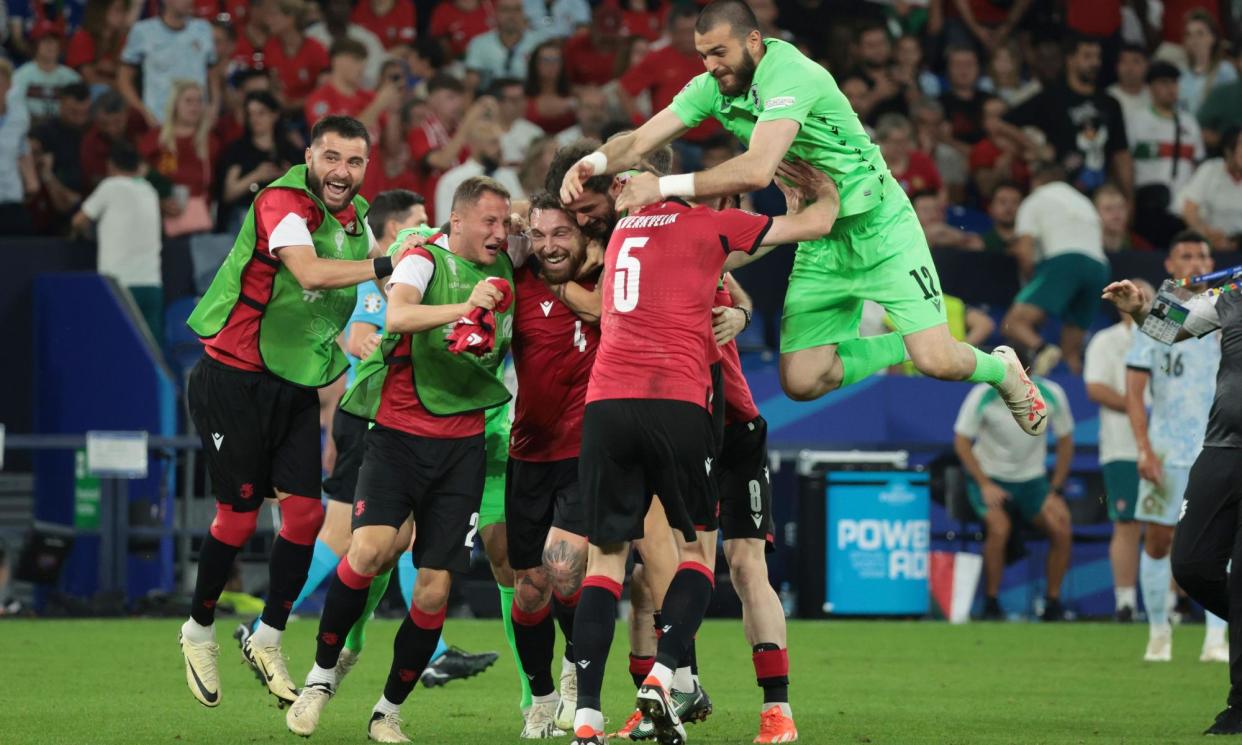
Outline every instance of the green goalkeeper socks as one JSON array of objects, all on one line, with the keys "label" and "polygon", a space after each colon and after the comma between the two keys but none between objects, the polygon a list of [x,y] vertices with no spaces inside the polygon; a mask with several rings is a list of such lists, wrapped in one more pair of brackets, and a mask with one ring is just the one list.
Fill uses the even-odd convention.
[{"label": "green goalkeeper socks", "polygon": [[500,596],[500,605],[505,635],[513,655],[521,686],[521,701],[520,706],[523,711],[529,709],[532,704],[532,696],[528,680],[526,676],[517,650],[511,612],[515,593],[514,588],[508,588],[498,584],[498,589]]},{"label": "green goalkeeper socks", "polygon": [[976,362],[976,367],[968,379],[971,382],[997,385],[1004,381],[1007,369],[1005,363],[998,358],[971,346]]},{"label": "green goalkeeper socks", "polygon": [[345,643],[345,647],[357,655],[361,652],[365,644],[365,629],[374,611],[385,594],[391,577],[391,570],[375,577],[370,586],[363,612],[348,634]]},{"label": "green goalkeeper socks", "polygon": [[841,387],[851,385],[882,369],[902,363],[907,355],[902,337],[895,332],[881,335],[851,339],[837,345],[837,354],[843,367]]}]

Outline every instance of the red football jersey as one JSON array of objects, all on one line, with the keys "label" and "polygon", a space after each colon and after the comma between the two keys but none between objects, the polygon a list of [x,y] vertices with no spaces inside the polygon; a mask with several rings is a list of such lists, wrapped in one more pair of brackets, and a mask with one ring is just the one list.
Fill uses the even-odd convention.
[{"label": "red football jersey", "polygon": [[[517,374],[518,390],[514,419],[511,430],[510,456],[526,461],[547,462],[574,458],[579,455],[587,387],[599,344],[600,334],[598,327],[583,321],[550,291],[531,266],[527,265],[518,270],[515,276],[517,301],[511,350]],[[595,282],[583,282],[584,287],[594,290]]]},{"label": "red football jersey", "polygon": [[327,70],[329,63],[327,50],[316,40],[308,37],[303,37],[301,45],[292,55],[288,54],[283,43],[278,38],[270,38],[264,48],[264,61],[268,69],[274,70],[281,86],[281,91],[287,100],[305,99],[318,85],[320,74]]},{"label": "red football jersey", "polygon": [[[749,422],[758,417],[759,413],[741,366],[736,340],[731,340],[725,345],[720,347],[724,385],[725,403],[725,425]],[[733,308],[734,304],[725,282],[717,290],[714,305]]]},{"label": "red football jersey", "polygon": [[754,252],[771,225],[771,218],[738,209],[719,211],[705,207],[692,207],[678,200],[657,203],[619,220],[607,248],[602,282],[603,309],[600,346],[588,389],[587,401],[624,398],[681,400],[707,408],[711,390],[709,366],[721,358],[712,330],[711,315],[715,292],[727,255],[734,250]]},{"label": "red football jersey", "polygon": [[432,11],[429,30],[432,37],[446,42],[453,57],[459,57],[463,55],[469,43],[474,37],[487,32],[495,27],[495,12],[490,0],[482,0],[474,10],[464,12],[450,0],[441,0]]},{"label": "red football jersey", "polygon": [[368,29],[378,37],[387,49],[403,44],[412,44],[416,36],[416,8],[414,2],[396,2],[385,15],[377,15],[369,0],[363,0],[355,5],[351,18],[352,22]]}]

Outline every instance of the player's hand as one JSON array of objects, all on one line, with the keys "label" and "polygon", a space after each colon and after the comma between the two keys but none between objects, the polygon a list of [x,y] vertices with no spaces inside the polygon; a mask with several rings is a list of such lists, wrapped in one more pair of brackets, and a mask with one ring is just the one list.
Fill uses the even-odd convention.
[{"label": "player's hand", "polygon": [[712,321],[714,337],[718,346],[722,346],[737,337],[746,326],[745,312],[737,308],[724,306],[717,306],[712,309],[713,317]]},{"label": "player's hand", "polygon": [[596,175],[594,165],[583,158],[570,168],[563,179],[559,195],[562,204],[569,204],[581,196],[584,183],[590,178]]},{"label": "player's hand", "polygon": [[989,482],[981,486],[981,492],[984,503],[990,509],[1003,509],[1005,502],[1011,498],[1010,493],[998,485],[994,482]]},{"label": "player's hand", "polygon": [[1159,486],[1162,482],[1163,472],[1161,459],[1149,448],[1142,448],[1139,453],[1138,466],[1139,474],[1141,478]]},{"label": "player's hand", "polygon": [[529,227],[525,218],[520,214],[516,212],[510,212],[510,221],[508,233],[511,236],[525,235]]},{"label": "player's hand", "polygon": [[486,280],[480,280],[475,286],[467,302],[467,306],[482,308],[486,310],[490,310],[494,309],[502,298],[502,292],[493,284]]},{"label": "player's hand", "polygon": [[1111,283],[1104,288],[1102,298],[1111,302],[1122,312],[1132,315],[1142,310],[1146,307],[1148,300],[1144,291],[1128,279]]},{"label": "player's hand", "polygon": [[361,340],[361,359],[366,359],[378,348],[382,340],[382,336],[378,333],[368,335]]},{"label": "player's hand", "polygon": [[839,192],[835,183],[827,174],[803,160],[783,161],[777,167],[778,187],[782,179],[800,191],[804,202],[812,200],[817,201],[828,199],[839,203]]},{"label": "player's hand", "polygon": [[634,210],[661,200],[662,196],[659,185],[659,178],[653,174],[645,172],[634,175],[626,181],[622,191],[616,202],[616,212]]},{"label": "player's hand", "polygon": [[407,235],[401,242],[393,244],[386,248],[380,247],[381,255],[386,254],[395,258],[403,252],[408,249],[424,245],[427,239],[422,235],[416,232]]}]

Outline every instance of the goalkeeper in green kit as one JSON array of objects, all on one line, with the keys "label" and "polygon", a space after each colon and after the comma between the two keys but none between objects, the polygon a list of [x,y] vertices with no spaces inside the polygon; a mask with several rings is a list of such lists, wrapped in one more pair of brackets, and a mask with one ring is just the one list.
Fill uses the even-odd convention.
[{"label": "goalkeeper in green kit", "polygon": [[[786,294],[781,332],[780,382],[788,397],[809,401],[909,358],[921,372],[933,378],[987,383],[995,387],[1025,432],[1038,436],[1046,430],[1046,405],[1010,347],[999,347],[990,355],[954,339],[948,330],[939,280],[927,243],[912,206],[829,72],[784,41],[762,38],[755,17],[743,0],[715,0],[703,9],[696,24],[695,45],[708,71],[693,78],[668,106],[630,134],[616,137],[583,159],[565,175],[560,196],[567,209],[577,212],[586,179],[638,167],[642,158],[712,116],[747,146],[747,151],[707,171],[659,177],[643,172],[628,179],[615,204],[618,212],[669,199],[726,196],[761,189],[785,171],[781,161],[803,161],[831,176],[840,193],[840,213],[829,235],[799,245]],[[864,299],[883,305],[897,332],[860,339],[858,331]]]}]

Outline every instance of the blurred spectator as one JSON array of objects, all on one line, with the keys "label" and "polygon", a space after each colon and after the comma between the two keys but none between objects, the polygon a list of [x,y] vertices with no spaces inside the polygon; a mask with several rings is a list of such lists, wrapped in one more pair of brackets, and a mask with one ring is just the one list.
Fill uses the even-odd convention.
[{"label": "blurred spectator", "polygon": [[936,99],[924,99],[915,103],[912,109],[912,117],[915,127],[915,137],[917,150],[932,158],[940,175],[950,203],[959,203],[964,200],[965,188],[968,178],[967,158],[950,144],[950,128],[944,117],[943,108]]},{"label": "blurred spectator", "polygon": [[998,598],[1005,565],[1006,547],[1011,538],[1015,521],[1035,528],[1046,535],[1050,543],[1046,560],[1046,600],[1042,618],[1048,621],[1062,620],[1065,614],[1060,602],[1061,585],[1069,565],[1072,542],[1071,518],[1062,493],[1069,475],[1074,453],[1073,433],[1074,421],[1067,396],[1060,386],[1049,380],[1035,377],[1032,382],[1040,388],[1047,403],[1056,454],[1051,480],[1047,470],[1047,437],[1029,437],[1015,427],[1001,398],[986,384],[975,385],[962,403],[954,428],[954,448],[970,478],[966,487],[971,506],[987,528],[984,546],[985,602],[983,619],[1000,621],[1005,617]]},{"label": "blurred spectator", "polygon": [[983,105],[983,129],[986,136],[972,146],[969,156],[969,166],[978,194],[990,194],[999,182],[1011,180],[1024,187],[1029,184],[1029,172],[1028,161],[1035,157],[1037,151],[1023,133],[1003,120],[1008,109],[1003,100],[998,98],[987,98]]},{"label": "blurred spectator", "polygon": [[526,118],[546,132],[553,134],[572,126],[575,122],[572,99],[560,41],[551,40],[541,43],[532,53],[525,85],[527,101]]},{"label": "blurred spectator", "polygon": [[[1217,87],[1211,91],[1203,105],[1196,113],[1201,126],[1205,144],[1210,151],[1218,152],[1222,144],[1220,135],[1228,129],[1234,127],[1242,127],[1242,80],[1237,80]],[[1242,69],[1242,46],[1237,50],[1239,69]]]},{"label": "blurred spectator", "polygon": [[432,12],[429,31],[432,37],[443,44],[450,58],[459,58],[464,54],[471,40],[495,27],[496,19],[491,0],[440,0]]},{"label": "blurred spectator", "polygon": [[321,7],[322,20],[306,29],[306,35],[320,43],[324,48],[331,49],[335,43],[344,39],[348,39],[358,42],[365,48],[366,54],[361,84],[368,89],[375,90],[379,84],[380,70],[387,56],[384,46],[378,37],[364,26],[351,22],[352,0],[324,0]]},{"label": "blurred spectator", "polygon": [[979,81],[979,88],[1002,99],[1009,107],[1038,91],[1032,89],[1033,83],[1024,81],[1022,77],[1022,66],[1016,43],[1011,42],[997,48],[993,53],[988,63],[988,77]]},{"label": "blurred spectator", "polygon": [[945,206],[940,195],[934,192],[920,192],[912,195],[911,200],[930,247],[939,248],[956,248],[974,251],[983,250],[984,245],[980,236],[948,225],[945,220]]},{"label": "blurred spectator", "polygon": [[[1073,375],[1081,374],[1083,343],[1099,303],[1101,290],[1109,281],[1109,266],[1102,248],[1102,233],[1099,216],[1090,200],[1066,182],[1063,168],[1056,163],[1045,163],[1036,168],[1032,176],[1033,190],[1019,208],[1016,221],[1017,240],[1013,244],[1021,274],[1031,279],[1016,297],[1002,324],[1004,334],[1030,353],[1033,373],[1044,376],[1063,357]],[[1062,323],[1060,347],[1046,343],[1037,331],[1049,315]]]},{"label": "blurred spectator", "polygon": [[775,38],[790,42],[794,42],[794,35],[789,31],[781,27],[777,23],[779,17],[780,9],[776,0],[747,0],[749,5],[759,24],[759,29],[764,38]]},{"label": "blurred spectator", "polygon": [[1096,190],[1093,199],[1100,220],[1102,231],[1102,248],[1108,253],[1134,250],[1149,251],[1153,248],[1150,243],[1130,230],[1131,210],[1127,197],[1113,184],[1107,183]]},{"label": "blurred spectator", "polygon": [[575,92],[575,114],[577,124],[560,132],[556,137],[559,145],[563,147],[585,138],[605,141],[604,130],[609,123],[608,102],[601,88],[593,85],[578,86]]},{"label": "blurred spectator", "polygon": [[1149,85],[1151,106],[1138,114],[1132,125],[1130,146],[1134,161],[1135,185],[1135,227],[1138,233],[1157,245],[1165,246],[1170,238],[1185,227],[1179,219],[1170,214],[1173,195],[1188,183],[1198,162],[1204,158],[1204,149],[1198,125],[1193,116],[1177,113],[1179,69],[1168,62],[1156,61],[1150,66],[1146,77]]},{"label": "blurred spectator", "polygon": [[988,214],[992,221],[992,227],[981,236],[984,251],[1009,253],[1016,238],[1015,226],[1017,213],[1024,193],[1015,182],[1002,181],[995,186],[988,202]]},{"label": "blurred spectator", "polygon": [[115,85],[129,24],[127,0],[86,0],[82,26],[70,37],[65,54],[65,64],[78,71],[86,82],[93,86],[110,86]]},{"label": "blurred spectator", "polygon": [[543,130],[523,117],[526,106],[526,100],[521,79],[503,78],[493,82],[490,94],[497,102],[498,122],[502,131],[501,137],[502,165],[516,167],[525,159],[527,151],[533,141],[544,135]]},{"label": "blurred spectator", "polygon": [[[264,51],[270,36],[267,26],[269,10],[272,0],[253,0],[254,7],[247,15],[244,24],[240,25],[240,33],[236,34],[232,58],[229,65],[235,69],[258,70],[268,69],[264,55]],[[234,29],[239,28],[235,24]]]},{"label": "blurred spectator", "polygon": [[552,38],[566,38],[574,34],[577,30],[590,24],[591,18],[591,10],[587,0],[524,0],[524,10],[529,26],[533,31]]},{"label": "blurred spectator", "polygon": [[276,0],[268,4],[267,21],[270,36],[264,48],[265,65],[274,72],[278,96],[286,110],[299,111],[303,109],[306,99],[318,85],[320,77],[329,67],[329,57],[326,49],[319,42],[304,35],[301,31],[306,10],[305,0]]},{"label": "blurred spectator", "polygon": [[1011,111],[1006,120],[1020,127],[1035,126],[1045,134],[1073,183],[1082,190],[1090,191],[1102,184],[1110,173],[1121,188],[1129,193],[1133,186],[1133,168],[1120,106],[1115,99],[1099,90],[1096,85],[1101,63],[1100,42],[1082,37],[1072,37],[1067,44],[1066,73],[1064,78]]},{"label": "blurred spectator", "polygon": [[412,47],[403,47],[393,51],[399,54],[405,65],[408,78],[408,87],[413,95],[420,97],[426,97],[426,82],[446,65],[446,58],[443,46],[431,38],[419,38]]},{"label": "blurred spectator", "polygon": [[885,26],[880,22],[870,21],[862,24],[856,32],[854,50],[855,65],[851,71],[851,76],[859,78],[867,84],[867,91],[863,105],[868,113],[868,119],[890,110],[887,106],[883,112],[875,111],[878,105],[901,94],[900,86],[890,76],[889,69],[892,59],[892,44]]},{"label": "blurred spectator", "polygon": [[983,103],[987,96],[978,89],[980,71],[978,58],[972,47],[955,47],[949,49],[946,56],[947,89],[939,98],[951,130],[952,144],[964,153],[968,153],[971,146],[983,138]]},{"label": "blurred spectator", "polygon": [[208,231],[212,228],[209,200],[214,163],[217,159],[217,144],[211,132],[211,123],[201,85],[191,81],[176,81],[171,88],[160,128],[147,133],[138,149],[155,171],[172,183],[172,196],[163,200],[161,206],[164,216],[164,233],[170,237]]},{"label": "blurred spectator", "polygon": [[[617,91],[621,105],[629,119],[635,123],[642,122],[644,118],[636,103],[635,97],[645,91],[650,93],[652,111],[659,111],[668,106],[679,91],[693,78],[704,71],[703,64],[694,45],[694,30],[698,12],[693,5],[677,5],[670,11],[668,23],[669,44],[648,54],[623,74]],[[719,123],[709,117],[707,121],[684,135],[684,140],[700,144],[722,130]]]},{"label": "blurred spectator", "polygon": [[945,41],[949,46],[970,45],[989,53],[1005,44],[1031,5],[1033,0],[1014,0],[1010,2],[991,0],[942,0],[946,16],[944,26]]},{"label": "blurred spectator", "polygon": [[653,8],[652,3],[647,0],[626,0],[622,15],[622,36],[643,38],[649,41],[655,41],[660,38],[663,25],[661,21],[661,8]]},{"label": "blurred spectator", "polygon": [[[652,52],[652,42],[640,36],[632,36],[623,40],[622,48],[616,59],[616,89],[620,88],[620,77],[643,61]],[[651,110],[649,93],[644,91],[635,97],[634,104],[644,120],[650,114]]]},{"label": "blurred spectator", "polygon": [[[165,112],[170,110],[169,101],[174,84],[179,81],[191,81],[210,93],[212,102],[220,101],[220,81],[208,73],[216,61],[211,26],[207,22],[190,16],[194,0],[164,0],[160,16],[139,21],[130,31],[121,58],[123,65],[118,76],[118,90],[130,106],[140,112],[151,128],[160,127]],[[141,98],[134,85],[140,72],[142,81]]]},{"label": "blurred spectator", "polygon": [[563,49],[565,70],[570,82],[575,85],[584,84],[604,85],[612,79],[616,64],[616,58],[622,47],[621,24],[622,14],[615,0],[606,0],[594,8],[593,18],[588,30],[578,32],[565,41]]},{"label": "blurred spectator", "polygon": [[58,105],[58,91],[64,86],[81,81],[81,75],[59,62],[64,43],[63,28],[60,24],[49,21],[39,21],[29,35],[35,45],[33,59],[18,67],[12,77],[13,95],[24,101],[24,105],[33,121],[56,117]]},{"label": "blurred spectator", "polygon": [[1187,59],[1180,82],[1178,103],[1182,111],[1193,115],[1198,111],[1213,89],[1239,79],[1237,71],[1225,57],[1223,41],[1219,32],[1219,27],[1213,16],[1201,9],[1187,13],[1184,29],[1183,44]]},{"label": "blurred spectator", "polygon": [[1148,63],[1146,51],[1142,46],[1127,45],[1120,49],[1117,66],[1117,82],[1108,88],[1108,93],[1116,99],[1121,107],[1129,138],[1133,123],[1141,112],[1145,111],[1150,105],[1150,93],[1146,83]]},{"label": "blurred spectator", "polygon": [[465,65],[467,72],[465,82],[468,92],[489,87],[494,79],[503,77],[520,79],[526,77],[528,60],[532,52],[542,39],[540,35],[527,29],[522,0],[495,0],[496,29],[474,36],[466,48]]},{"label": "blurred spectator", "polygon": [[1221,4],[1213,0],[1162,0],[1163,10],[1162,21],[1159,26],[1161,37],[1165,42],[1175,45],[1184,43],[1185,34],[1185,25],[1192,14],[1196,11],[1207,14],[1218,28],[1220,19],[1218,9]]},{"label": "blurred spectator", "polygon": [[556,152],[558,145],[554,137],[544,135],[530,143],[525,157],[517,170],[519,181],[527,195],[534,194],[544,188],[544,181]]},{"label": "blurred spectator", "polygon": [[367,50],[359,41],[345,37],[334,43],[329,53],[330,61],[329,71],[322,83],[306,98],[305,113],[308,127],[327,115],[345,115],[355,117],[371,131],[373,144],[381,141],[380,132],[387,120],[381,121],[383,115],[401,101],[399,84],[386,80],[377,93],[365,88],[363,81]]},{"label": "blurred spectator", "polygon": [[387,50],[396,46],[413,44],[417,33],[417,11],[415,3],[410,0],[359,0],[353,10],[351,18],[352,22],[367,29],[380,39]]},{"label": "blurred spectator", "polygon": [[[942,91],[941,79],[924,66],[923,48],[920,39],[915,36],[902,36],[895,40],[893,62],[889,72],[895,82],[918,91],[922,96],[939,97]],[[773,0],[760,0],[769,3]]]},{"label": "blurred spectator", "polygon": [[7,59],[0,58],[0,235],[23,235],[31,233],[33,229],[28,208],[25,203],[27,196],[32,196],[40,189],[28,138],[29,117],[24,107],[14,104],[11,94],[13,67]]},{"label": "blurred spectator", "polygon": [[223,150],[218,171],[220,175],[219,225],[226,234],[237,234],[249,208],[258,192],[285,173],[290,167],[303,161],[303,155],[285,135],[281,123],[281,108],[274,96],[265,91],[248,94],[244,103],[245,119],[244,135]]},{"label": "blurred spectator", "polygon": [[237,35],[236,28],[227,22],[217,21],[211,22],[213,45],[215,52],[215,63],[208,74],[217,78],[222,81],[227,81],[233,70],[240,69],[233,61],[236,55]]},{"label": "blurred spectator", "polygon": [[142,175],[142,163],[137,152],[129,143],[116,143],[110,152],[108,160],[108,175],[81,205],[81,209],[73,216],[72,225],[79,232],[85,232],[91,223],[95,223],[97,245],[97,271],[114,279],[128,289],[157,342],[163,340],[163,294],[161,272],[161,224],[159,199],[154,188]]},{"label": "blurred spectator", "polygon": [[411,158],[421,178],[420,192],[428,197],[427,209],[429,214],[436,214],[437,205],[433,202],[438,182],[442,174],[465,161],[466,136],[478,119],[498,119],[498,106],[494,99],[483,97],[466,109],[466,96],[461,81],[441,72],[428,83],[428,114],[418,127],[411,130],[407,139]]},{"label": "blurred spectator", "polygon": [[467,140],[470,156],[464,163],[446,171],[436,184],[435,213],[437,225],[448,221],[454,194],[458,186],[468,179],[478,176],[487,176],[495,179],[507,188],[514,200],[525,199],[525,194],[517,174],[513,169],[501,165],[500,128],[493,120],[478,118],[470,125]]},{"label": "blurred spectator", "polygon": [[[224,98],[222,102],[222,109],[217,118],[214,129],[217,140],[223,145],[233,142],[242,136],[245,122],[244,100],[249,93],[262,91],[275,94],[273,81],[266,71],[242,69],[230,76],[229,83],[223,90]],[[303,112],[299,111],[295,115],[299,121],[304,118]]]},{"label": "blurred spectator", "polygon": [[1047,35],[1032,41],[1028,65],[1034,78],[1015,94],[1014,98],[1009,102],[1011,107],[1016,107],[1043,91],[1057,84],[1062,78],[1064,63],[1064,55],[1061,41],[1055,36]]},{"label": "blurred spectator", "polygon": [[876,129],[877,137],[885,163],[887,163],[892,174],[908,196],[928,191],[941,195],[943,191],[943,183],[934,162],[928,155],[915,149],[914,130],[908,119],[898,114],[886,114],[878,121]]},{"label": "blurred spectator", "polygon": [[1242,148],[1239,144],[1239,129],[1235,127],[1226,131],[1222,139],[1222,157],[1206,161],[1200,165],[1188,184],[1176,197],[1175,205],[1189,228],[1206,236],[1215,250],[1231,251],[1242,248]]},{"label": "blurred spectator", "polygon": [[90,193],[98,183],[106,177],[108,168],[108,156],[115,143],[127,141],[128,112],[124,101],[116,91],[110,90],[97,97],[91,106],[91,123],[81,140],[79,159],[83,193]]},{"label": "blurred spectator", "polygon": [[85,194],[81,165],[81,149],[83,138],[90,121],[90,90],[84,83],[79,82],[62,87],[59,92],[58,114],[55,118],[35,125],[31,132],[31,140],[36,145],[35,158],[39,176],[57,228],[63,225],[60,219],[71,215]]},{"label": "blurred spectator", "polygon": [[870,124],[873,120],[872,113],[873,101],[869,84],[864,76],[857,72],[851,72],[838,81],[840,89],[861,121],[864,123],[864,127],[870,131]]}]

